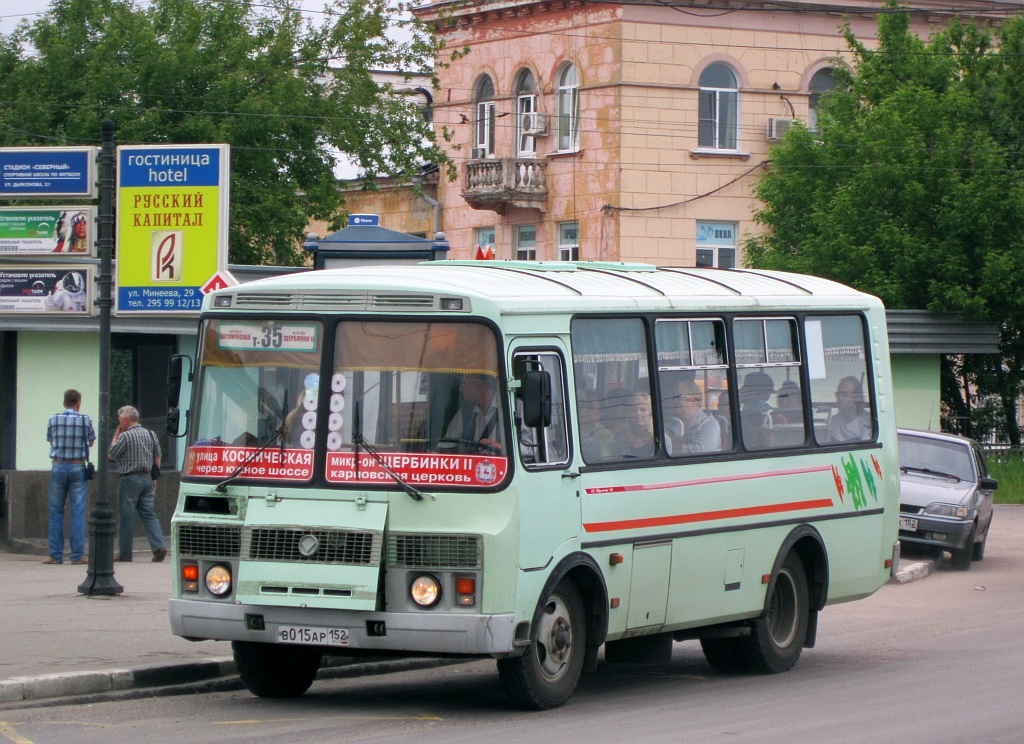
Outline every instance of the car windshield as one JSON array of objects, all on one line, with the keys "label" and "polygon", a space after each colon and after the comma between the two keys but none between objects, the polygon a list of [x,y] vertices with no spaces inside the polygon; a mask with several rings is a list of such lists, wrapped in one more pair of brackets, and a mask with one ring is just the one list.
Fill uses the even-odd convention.
[{"label": "car windshield", "polygon": [[942,440],[919,436],[899,434],[899,456],[901,469],[949,475],[965,481],[974,481],[970,448],[965,442]]}]

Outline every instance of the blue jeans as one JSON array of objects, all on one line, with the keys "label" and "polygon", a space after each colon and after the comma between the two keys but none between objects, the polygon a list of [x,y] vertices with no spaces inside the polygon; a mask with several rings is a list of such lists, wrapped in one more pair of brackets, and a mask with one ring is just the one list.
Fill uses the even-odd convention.
[{"label": "blue jeans", "polygon": [[50,557],[56,561],[62,561],[64,549],[64,522],[65,504],[69,495],[71,508],[70,530],[71,562],[77,561],[85,555],[85,514],[88,492],[88,483],[85,479],[85,465],[69,463],[53,463],[48,495],[49,511],[49,525],[48,546]]},{"label": "blue jeans", "polygon": [[148,473],[120,475],[118,491],[120,508],[118,529],[119,543],[119,556],[122,561],[131,561],[132,557],[134,516],[137,511],[141,520],[152,551],[165,547],[162,530],[155,509],[155,497],[154,482]]}]

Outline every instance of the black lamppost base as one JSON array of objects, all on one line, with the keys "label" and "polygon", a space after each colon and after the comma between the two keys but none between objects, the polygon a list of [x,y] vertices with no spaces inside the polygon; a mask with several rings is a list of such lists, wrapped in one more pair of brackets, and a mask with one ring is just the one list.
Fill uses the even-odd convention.
[{"label": "black lamppost base", "polygon": [[114,579],[113,560],[113,540],[116,530],[116,523],[113,518],[113,510],[108,501],[94,504],[89,521],[90,553],[87,577],[83,583],[78,586],[78,592],[87,595],[115,595],[123,592],[123,587]]}]

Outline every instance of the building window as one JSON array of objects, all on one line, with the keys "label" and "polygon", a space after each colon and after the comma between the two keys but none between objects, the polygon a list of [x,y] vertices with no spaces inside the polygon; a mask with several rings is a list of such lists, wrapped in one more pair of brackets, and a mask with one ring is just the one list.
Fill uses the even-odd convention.
[{"label": "building window", "polygon": [[496,255],[495,250],[495,239],[496,233],[494,225],[475,229],[475,246],[478,251],[482,251],[486,253],[489,247],[492,255]]},{"label": "building window", "polygon": [[558,243],[559,249],[559,259],[562,261],[579,261],[579,255],[578,222],[559,223]]},{"label": "building window", "polygon": [[522,70],[517,77],[515,87],[516,103],[517,157],[534,157],[536,153],[536,138],[530,125],[533,119],[531,115],[537,113],[537,97],[536,82],[531,70]]},{"label": "building window", "polygon": [[557,149],[561,152],[578,150],[579,146],[578,120],[579,108],[579,80],[577,71],[574,65],[567,63],[561,70],[557,79]]},{"label": "building window", "polygon": [[527,261],[533,261],[537,260],[536,246],[536,225],[520,225],[516,227],[516,256],[518,260]]},{"label": "building window", "polygon": [[723,150],[736,150],[738,145],[738,83],[734,73],[726,64],[717,63],[709,66],[700,74],[698,141],[699,147]]},{"label": "building window", "polygon": [[472,158],[482,158],[494,155],[494,137],[496,116],[494,84],[490,77],[485,75],[481,78],[476,87],[475,99],[476,103],[474,144]]},{"label": "building window", "polygon": [[736,223],[697,221],[697,236],[696,265],[700,267],[733,268],[737,267]]},{"label": "building window", "polygon": [[838,87],[832,68],[825,68],[818,71],[813,75],[809,85],[809,101],[808,128],[812,131],[817,131],[818,115],[822,96]]}]

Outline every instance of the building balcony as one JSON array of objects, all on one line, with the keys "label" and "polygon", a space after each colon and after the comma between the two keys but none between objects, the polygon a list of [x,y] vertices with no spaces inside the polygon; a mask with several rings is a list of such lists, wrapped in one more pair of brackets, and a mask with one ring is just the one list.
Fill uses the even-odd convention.
[{"label": "building balcony", "polygon": [[534,158],[475,159],[465,165],[462,196],[472,208],[490,210],[504,214],[509,206],[532,208],[545,210],[548,193],[546,181],[546,161]]}]

